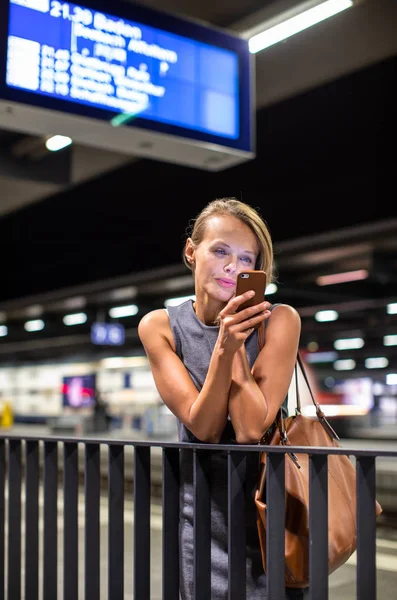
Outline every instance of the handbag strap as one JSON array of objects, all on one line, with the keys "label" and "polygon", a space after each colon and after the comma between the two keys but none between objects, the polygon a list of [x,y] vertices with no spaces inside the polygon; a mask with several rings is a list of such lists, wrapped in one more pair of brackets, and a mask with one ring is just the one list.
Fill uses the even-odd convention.
[{"label": "handbag strap", "polygon": [[[330,437],[330,438],[339,440],[339,437],[325,417],[324,413],[315,398],[312,389],[301,357],[298,350],[295,366],[296,402],[296,407],[295,411],[297,415],[301,413],[301,406],[298,381],[297,367],[299,366],[316,410],[316,416]],[[280,409],[276,418],[276,421],[280,430],[281,436],[283,443],[288,443],[288,438],[286,433],[285,420],[281,409]]]},{"label": "handbag strap", "polygon": [[[301,403],[298,379],[298,364],[310,394],[311,399],[315,407],[317,417],[331,438],[339,440],[339,437],[326,419],[322,410],[315,398],[302,359],[298,350],[294,369],[296,393],[296,404],[295,411],[296,415],[301,414]],[[285,420],[282,409],[280,408],[277,414],[275,421],[279,429],[283,443],[287,443],[288,441],[286,430]],[[264,323],[258,328],[258,352],[263,348],[265,340],[265,326]]]}]

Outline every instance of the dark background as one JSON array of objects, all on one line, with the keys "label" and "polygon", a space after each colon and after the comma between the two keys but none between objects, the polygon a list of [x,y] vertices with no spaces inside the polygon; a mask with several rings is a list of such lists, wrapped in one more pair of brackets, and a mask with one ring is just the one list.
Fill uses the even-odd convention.
[{"label": "dark background", "polygon": [[190,218],[194,218],[207,202],[218,196],[235,196],[260,209],[269,226],[275,244],[290,239],[397,216],[395,187],[397,79],[397,58],[393,57],[257,112],[257,155],[254,160],[223,172],[213,173],[142,159],[94,180],[46,199],[0,219],[0,245],[3,267],[0,301],[180,262],[184,234]]}]

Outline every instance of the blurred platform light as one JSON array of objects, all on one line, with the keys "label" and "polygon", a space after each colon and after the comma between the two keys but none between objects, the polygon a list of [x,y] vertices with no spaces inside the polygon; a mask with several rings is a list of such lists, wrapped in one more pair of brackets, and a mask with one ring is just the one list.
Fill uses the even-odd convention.
[{"label": "blurred platform light", "polygon": [[37,305],[32,305],[27,308],[25,312],[25,315],[30,318],[38,317],[42,315],[43,313],[43,306],[36,304]]},{"label": "blurred platform light", "polygon": [[387,335],[383,337],[383,344],[386,346],[392,346],[397,345],[397,334],[393,334],[391,335]]},{"label": "blurred platform light", "polygon": [[39,331],[43,329],[45,325],[43,320],[39,319],[35,319],[37,320],[32,320],[25,322],[24,327],[26,331],[31,332]]},{"label": "blurred platform light", "polygon": [[147,357],[143,356],[133,356],[131,357],[110,357],[102,359],[100,362],[101,367],[107,369],[119,369],[137,367],[145,367],[148,365],[148,361]]},{"label": "blurred platform light", "polygon": [[316,312],[314,316],[316,321],[321,322],[328,322],[337,320],[339,318],[339,314],[337,311],[333,310],[324,310]]},{"label": "blurred platform light", "polygon": [[54,135],[46,140],[45,144],[47,149],[52,152],[58,151],[72,144],[72,140],[70,137],[61,135]]},{"label": "blurred platform light", "polygon": [[325,351],[323,352],[316,352],[309,354],[305,355],[305,362],[313,364],[320,363],[333,362],[338,359],[338,353],[334,351]]},{"label": "blurred platform light", "polygon": [[310,352],[317,352],[318,348],[319,350],[319,346],[317,342],[318,341],[310,341],[307,345],[307,350]]},{"label": "blurred platform light", "polygon": [[70,326],[76,325],[83,324],[87,321],[87,316],[85,313],[81,312],[80,313],[76,313],[63,316],[63,321],[65,325]]},{"label": "blurred platform light", "polygon": [[122,306],[116,307],[114,307],[109,310],[109,316],[113,318],[120,318],[125,317],[132,316],[136,315],[139,311],[139,309],[137,305],[133,304],[129,305]]},{"label": "blurred platform light", "polygon": [[386,306],[387,312],[387,314],[397,314],[397,302],[395,303],[391,303]]},{"label": "blurred platform light", "polygon": [[193,301],[197,300],[195,295],[190,295],[188,296],[176,297],[167,299],[164,301],[164,305],[167,309],[168,306],[177,306],[182,303],[188,300],[193,300]]},{"label": "blurred platform light", "polygon": [[320,276],[316,278],[317,285],[322,286],[344,283],[366,279],[368,276],[368,271],[364,269],[357,270],[326,275]]},{"label": "blurred platform light", "polygon": [[110,291],[108,296],[110,300],[117,301],[122,301],[128,299],[132,299],[137,296],[138,290],[136,286],[128,286],[116,289]]},{"label": "blurred platform light", "polygon": [[397,385],[397,373],[390,373],[386,375],[386,384],[389,385]]},{"label": "blurred platform light", "polygon": [[383,394],[385,392],[384,385],[381,383],[376,381],[373,383],[372,390],[373,395],[379,396]]},{"label": "blurred platform light", "polygon": [[389,362],[387,358],[385,357],[373,357],[365,359],[365,366],[367,369],[371,369],[384,368],[388,366]]},{"label": "blurred platform light", "polygon": [[364,345],[364,340],[361,338],[348,338],[346,339],[338,339],[334,341],[334,348],[337,350],[344,350],[359,349],[363,347]]},{"label": "blurred platform light", "polygon": [[265,296],[271,295],[277,292],[278,288],[276,284],[274,283],[270,283],[266,288],[265,292]]},{"label": "blurred platform light", "polygon": [[332,377],[329,376],[325,378],[324,382],[325,386],[329,388],[333,388],[335,386],[336,380]]},{"label": "blurred platform light", "polygon": [[83,308],[86,304],[86,298],[83,296],[74,296],[76,297],[69,298],[65,300],[64,305],[65,308],[70,310],[74,310]]},{"label": "blurred platform light", "polygon": [[333,366],[335,370],[340,370],[338,371],[345,370],[353,370],[356,366],[356,362],[352,359],[341,359],[334,362]]},{"label": "blurred platform light", "polygon": [[[328,417],[349,416],[364,415],[368,413],[368,409],[364,406],[346,405],[342,405],[322,404],[321,409],[325,416]],[[316,417],[316,407],[313,405],[307,405],[303,406],[301,410],[302,414],[308,417]]]},{"label": "blurred platform light", "polygon": [[8,335],[8,327],[5,325],[0,325],[0,337],[4,337]]},{"label": "blurred platform light", "polygon": [[320,2],[315,0],[311,0],[299,4],[288,11],[282,12],[268,21],[264,21],[245,33],[245,37],[249,37],[249,52],[256,53],[266,48],[290,37],[324,20],[329,18],[342,11],[353,6],[353,0],[329,0]]}]

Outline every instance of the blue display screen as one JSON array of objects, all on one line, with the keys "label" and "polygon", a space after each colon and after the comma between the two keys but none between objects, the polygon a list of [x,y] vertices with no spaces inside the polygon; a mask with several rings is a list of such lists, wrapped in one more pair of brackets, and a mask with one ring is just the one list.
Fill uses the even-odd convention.
[{"label": "blue display screen", "polygon": [[93,344],[100,345],[123,345],[125,341],[125,327],[121,324],[93,323],[91,327],[91,340]]},{"label": "blue display screen", "polygon": [[230,140],[237,140],[241,134],[239,59],[237,52],[199,41],[147,25],[72,3],[52,0],[10,0],[6,76],[7,86],[64,101],[137,117],[154,122],[168,124]]}]

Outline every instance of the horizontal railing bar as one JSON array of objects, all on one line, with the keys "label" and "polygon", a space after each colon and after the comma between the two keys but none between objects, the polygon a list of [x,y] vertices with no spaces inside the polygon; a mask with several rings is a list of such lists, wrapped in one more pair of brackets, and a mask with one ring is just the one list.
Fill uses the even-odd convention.
[{"label": "horizontal railing bar", "polygon": [[182,442],[174,442],[143,440],[106,439],[86,437],[81,438],[76,436],[59,437],[57,436],[38,436],[20,435],[0,433],[0,439],[15,440],[38,441],[52,441],[64,443],[75,443],[90,444],[133,446],[168,448],[180,448],[196,450],[211,450],[255,452],[289,453],[318,454],[325,454],[330,455],[334,454],[354,456],[393,457],[397,457],[397,450],[371,449],[357,449],[341,447],[292,446],[270,446],[255,444],[251,445],[235,444],[217,444]]}]

